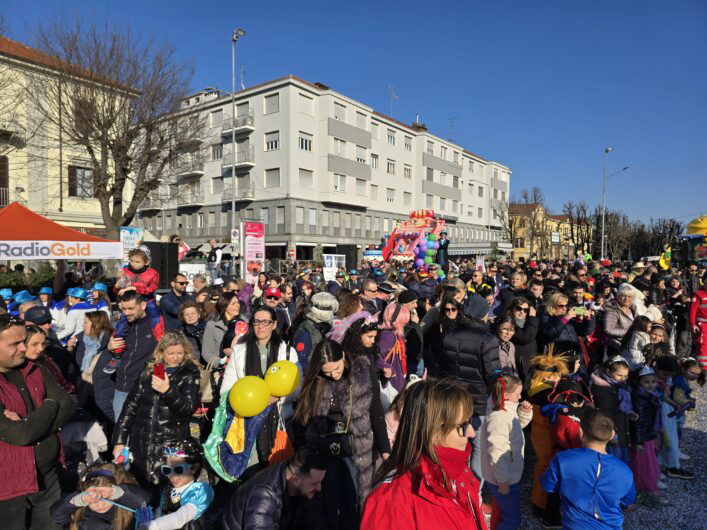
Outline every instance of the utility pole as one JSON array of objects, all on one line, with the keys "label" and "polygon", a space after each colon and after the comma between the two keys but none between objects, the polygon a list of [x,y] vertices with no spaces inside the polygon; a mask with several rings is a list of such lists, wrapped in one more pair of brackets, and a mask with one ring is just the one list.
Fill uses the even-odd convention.
[{"label": "utility pole", "polygon": [[[236,142],[235,138],[236,120],[235,94],[236,90],[235,55],[235,49],[237,40],[241,37],[245,35],[245,31],[239,28],[233,30],[232,37],[232,86],[231,101],[232,105],[231,120],[232,152],[231,179],[232,177],[231,200],[231,240],[235,229],[237,229],[236,222],[236,152]],[[231,276],[235,275],[236,250],[232,245],[231,258]]]}]

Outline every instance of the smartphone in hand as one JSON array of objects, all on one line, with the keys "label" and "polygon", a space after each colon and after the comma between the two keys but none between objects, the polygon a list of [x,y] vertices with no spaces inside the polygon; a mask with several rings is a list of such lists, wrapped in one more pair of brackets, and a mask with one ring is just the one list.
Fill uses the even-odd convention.
[{"label": "smartphone in hand", "polygon": [[164,363],[160,362],[161,363],[156,363],[154,366],[154,375],[163,380],[166,378],[165,370],[165,366]]}]

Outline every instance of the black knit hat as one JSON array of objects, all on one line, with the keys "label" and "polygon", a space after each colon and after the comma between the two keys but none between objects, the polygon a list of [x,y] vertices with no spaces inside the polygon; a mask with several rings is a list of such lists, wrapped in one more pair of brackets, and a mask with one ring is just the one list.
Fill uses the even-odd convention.
[{"label": "black knit hat", "polygon": [[418,300],[418,296],[416,292],[410,289],[403,291],[398,295],[398,301],[400,304],[404,304]]}]

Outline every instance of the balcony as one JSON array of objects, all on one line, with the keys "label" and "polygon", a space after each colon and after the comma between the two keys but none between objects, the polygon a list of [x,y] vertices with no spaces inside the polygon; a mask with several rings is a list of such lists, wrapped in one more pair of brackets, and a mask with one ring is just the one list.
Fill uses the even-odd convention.
[{"label": "balcony", "polygon": [[199,155],[183,155],[178,157],[171,166],[171,170],[176,177],[185,178],[200,177],[204,175],[204,170],[205,160],[203,156]]},{"label": "balcony", "polygon": [[139,206],[138,209],[140,211],[159,211],[163,209],[168,201],[168,198],[160,195],[155,191],[149,193]]},{"label": "balcony", "polygon": [[247,114],[234,117],[236,118],[227,118],[222,121],[222,135],[228,135],[233,134],[237,135],[242,134],[247,134],[255,130],[253,111],[251,108]]},{"label": "balcony", "polygon": [[204,205],[204,198],[201,190],[193,189],[184,189],[182,190],[178,190],[176,200],[178,207],[200,207]]},{"label": "balcony", "polygon": [[0,121],[0,138],[13,142],[23,142],[26,136],[24,127],[18,123],[18,121],[13,118]]},{"label": "balcony", "polygon": [[254,150],[253,146],[236,151],[235,164],[234,163],[234,158],[232,153],[224,153],[222,160],[222,169],[230,169],[234,167],[237,169],[249,169],[255,167]]},{"label": "balcony", "polygon": [[[235,197],[236,201],[251,201],[255,199],[255,187],[254,183],[250,182],[249,183],[236,185],[235,192]],[[223,186],[222,202],[227,203],[231,202],[232,199],[233,187],[230,183]]]}]

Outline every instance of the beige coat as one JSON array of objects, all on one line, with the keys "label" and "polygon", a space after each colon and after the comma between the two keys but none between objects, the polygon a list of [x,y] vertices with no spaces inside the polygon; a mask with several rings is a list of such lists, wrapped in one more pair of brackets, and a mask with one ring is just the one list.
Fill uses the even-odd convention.
[{"label": "beige coat", "polygon": [[524,463],[524,438],[522,429],[529,424],[532,418],[532,410],[525,412],[519,407],[511,403],[506,403],[505,410],[495,410],[486,416],[485,421],[480,434],[481,438],[480,447],[483,478],[496,485],[503,483],[511,485],[519,482],[522,476]]}]

